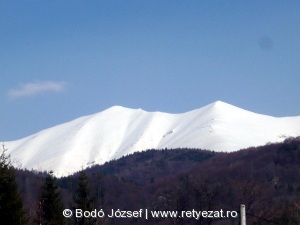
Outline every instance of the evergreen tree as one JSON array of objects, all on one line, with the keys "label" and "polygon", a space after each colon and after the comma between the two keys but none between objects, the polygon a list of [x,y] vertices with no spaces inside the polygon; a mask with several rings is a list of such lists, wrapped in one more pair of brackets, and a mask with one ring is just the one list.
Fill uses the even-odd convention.
[{"label": "evergreen tree", "polygon": [[5,152],[6,150],[3,145],[2,153],[1,151],[0,156],[0,213],[1,225],[22,225],[26,224],[25,212],[24,212],[22,199],[19,195],[18,191],[18,187],[15,178],[15,174],[14,169],[11,164],[10,156],[6,156]]},{"label": "evergreen tree", "polygon": [[64,218],[62,213],[63,211],[63,206],[62,204],[60,192],[57,190],[58,188],[56,184],[53,174],[52,170],[47,176],[44,181],[43,185],[41,189],[41,193],[39,203],[38,223],[40,224],[47,225],[61,225],[65,224]]},{"label": "evergreen tree", "polygon": [[[76,209],[80,209],[84,211],[89,211],[93,210],[94,204],[93,205],[93,200],[90,195],[90,192],[88,182],[88,177],[87,177],[85,172],[83,171],[81,171],[79,175],[78,182],[78,186],[75,199],[74,200]],[[86,225],[95,224],[95,220],[92,218],[87,218],[81,217],[83,218],[77,218],[76,223],[80,225]]]}]

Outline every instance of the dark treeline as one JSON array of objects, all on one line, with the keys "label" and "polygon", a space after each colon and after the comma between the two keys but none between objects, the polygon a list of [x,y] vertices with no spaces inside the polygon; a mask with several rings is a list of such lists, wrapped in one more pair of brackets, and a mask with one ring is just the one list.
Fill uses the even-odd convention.
[{"label": "dark treeline", "polygon": [[[66,208],[73,210],[77,208],[85,210],[101,209],[109,213],[111,209],[132,210],[146,209],[151,210],[175,210],[180,211],[193,210],[239,210],[240,204],[245,204],[247,211],[247,224],[300,224],[300,138],[286,139],[283,143],[271,144],[255,148],[250,148],[231,153],[218,153],[195,149],[151,150],[134,154],[112,161],[101,166],[97,165],[67,177],[57,179],[50,173],[39,173],[31,171],[15,170],[19,193],[23,201],[23,207],[20,212],[24,212],[26,218],[21,224],[51,224],[51,219],[58,221],[52,224],[208,224],[239,224],[239,219],[225,219],[201,218],[197,220],[190,218],[149,219],[139,218],[123,219],[117,218],[75,219],[66,219],[62,217],[62,210]],[[52,211],[43,209],[47,196],[52,196]],[[0,192],[0,200],[4,194]]]}]

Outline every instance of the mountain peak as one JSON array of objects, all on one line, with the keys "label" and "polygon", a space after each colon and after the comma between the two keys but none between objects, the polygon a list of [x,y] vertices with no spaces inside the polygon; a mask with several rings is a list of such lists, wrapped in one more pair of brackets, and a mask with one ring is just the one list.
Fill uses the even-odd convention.
[{"label": "mountain peak", "polygon": [[[239,108],[235,106],[225,102],[218,100],[216,101],[211,103],[203,107],[197,109],[208,108],[216,109],[229,108]],[[117,112],[118,111],[142,111],[150,113],[152,113],[152,111],[145,111],[144,109],[140,108],[131,108],[118,105],[114,105],[104,110],[103,112],[106,111],[110,112],[113,111]],[[164,112],[162,113],[166,113],[168,114],[170,113]],[[156,112],[160,112],[162,111],[158,111]]]},{"label": "mountain peak", "polygon": [[[235,106],[222,101],[216,101],[202,108],[208,110],[210,114],[219,116],[232,115],[236,115],[242,113],[249,112],[247,113],[252,113],[252,112],[245,110],[241,108]],[[202,109],[201,107],[200,109]]]},{"label": "mountain peak", "polygon": [[5,143],[13,160],[18,161],[27,169],[46,170],[53,170],[59,176],[76,172],[83,166],[89,166],[93,163],[100,164],[132,153],[149,149],[199,148],[218,151],[233,151],[252,146],[262,145],[271,142],[281,141],[288,136],[300,136],[300,117],[276,118],[253,113],[221,101],[216,101],[204,107],[185,113],[177,114],[150,112],[118,106],[114,106],[94,115],[87,116],[45,130],[20,140]]},{"label": "mountain peak", "polygon": [[229,104],[220,100],[218,100],[212,103],[210,104]]},{"label": "mountain peak", "polygon": [[112,106],[108,108],[105,110],[103,111],[144,111],[144,110],[140,108],[134,109],[136,108],[132,108],[116,105],[114,106]]},{"label": "mountain peak", "polygon": [[108,108],[105,110],[104,111],[119,110],[129,109],[129,108],[118,105],[113,105],[115,106],[112,106]]},{"label": "mountain peak", "polygon": [[214,102],[208,105],[208,106],[215,107],[235,107],[235,106],[225,102],[218,100]]}]

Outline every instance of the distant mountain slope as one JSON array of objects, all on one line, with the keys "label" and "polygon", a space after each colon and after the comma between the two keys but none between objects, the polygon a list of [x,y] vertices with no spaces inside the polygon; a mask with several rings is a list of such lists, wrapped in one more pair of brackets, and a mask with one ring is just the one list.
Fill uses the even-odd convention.
[{"label": "distant mountain slope", "polygon": [[140,109],[130,109],[118,106],[112,107],[102,112],[87,116],[44,130],[20,140],[5,143],[13,159],[23,167],[30,169],[43,170],[54,170],[57,175],[67,175],[91,164],[101,164],[110,160],[119,158],[128,154],[148,149],[178,148],[182,147],[207,149],[217,151],[232,151],[253,146],[263,145],[269,142],[276,142],[281,141],[290,136],[300,136],[300,116],[279,118],[253,113],[223,102],[218,101],[198,109],[180,114],[171,114],[159,112],[147,112]]}]

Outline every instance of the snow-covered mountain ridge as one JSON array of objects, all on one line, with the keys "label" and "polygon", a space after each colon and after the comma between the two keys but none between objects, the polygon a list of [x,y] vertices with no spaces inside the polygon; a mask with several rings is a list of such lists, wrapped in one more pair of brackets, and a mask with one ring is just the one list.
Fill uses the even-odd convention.
[{"label": "snow-covered mountain ridge", "polygon": [[283,117],[279,118],[253,113],[223,102],[218,101],[204,107],[181,114],[171,114],[159,112],[147,112],[140,109],[132,109],[116,106],[95,114],[78,118],[72,121],[50,128],[16,141],[4,142],[13,160],[23,168],[41,170],[54,170],[55,174],[59,176],[71,174],[90,164],[102,164],[113,159],[117,159],[128,154],[152,148],[158,149],[183,147],[207,149],[217,151],[233,151],[252,146],[264,145],[269,142],[276,142],[281,141],[288,137],[300,136],[300,116],[294,117]]}]

